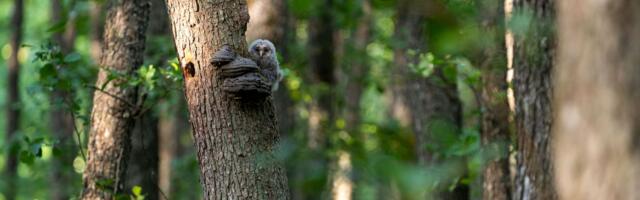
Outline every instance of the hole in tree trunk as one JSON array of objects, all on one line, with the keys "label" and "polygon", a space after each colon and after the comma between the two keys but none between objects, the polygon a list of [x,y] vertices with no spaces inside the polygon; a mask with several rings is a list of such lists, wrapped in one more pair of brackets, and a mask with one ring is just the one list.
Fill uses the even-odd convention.
[{"label": "hole in tree trunk", "polygon": [[195,68],[193,63],[191,62],[189,62],[185,64],[183,68],[185,75],[187,75],[189,77],[194,77],[195,75]]}]

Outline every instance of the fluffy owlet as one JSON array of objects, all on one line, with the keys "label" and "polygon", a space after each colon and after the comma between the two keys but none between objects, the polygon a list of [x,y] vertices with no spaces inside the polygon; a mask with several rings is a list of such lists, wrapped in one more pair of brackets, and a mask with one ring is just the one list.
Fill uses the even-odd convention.
[{"label": "fluffy owlet", "polygon": [[272,86],[272,91],[276,91],[278,88],[278,83],[282,80],[283,76],[276,57],[276,50],[274,44],[268,40],[262,39],[258,39],[253,41],[249,47],[249,53],[251,57],[257,64],[260,68],[263,75],[268,79]]}]

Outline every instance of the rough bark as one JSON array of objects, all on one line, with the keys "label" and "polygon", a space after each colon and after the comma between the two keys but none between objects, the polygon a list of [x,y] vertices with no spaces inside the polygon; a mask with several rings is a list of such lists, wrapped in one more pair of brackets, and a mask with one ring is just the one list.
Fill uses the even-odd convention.
[{"label": "rough bark", "polygon": [[554,63],[555,40],[553,31],[554,9],[554,0],[515,0],[514,5],[514,15],[523,18],[530,17],[530,23],[526,30],[514,30],[514,78],[513,83],[516,102],[515,118],[517,141],[517,153],[516,170],[513,199],[556,199],[557,197],[553,183],[550,130],[552,125],[552,119],[551,96],[552,92],[551,79],[551,73]]},{"label": "rough bark", "polygon": [[223,78],[217,69],[209,62],[217,51],[227,44],[238,54],[244,57],[248,55],[244,33],[249,19],[246,2],[241,0],[214,0],[206,2],[193,0],[166,0],[171,21],[176,48],[185,79],[184,84],[185,95],[190,113],[190,120],[193,130],[193,136],[201,171],[201,183],[203,187],[204,199],[288,199],[287,181],[285,172],[280,162],[275,159],[273,154],[279,139],[278,129],[271,97],[263,99],[235,99],[223,90]]},{"label": "rough bark", "polygon": [[10,26],[11,28],[10,44],[11,48],[11,55],[8,60],[7,98],[6,135],[5,142],[8,147],[8,154],[6,154],[4,181],[6,180],[4,195],[6,199],[11,200],[15,199],[18,185],[16,183],[18,178],[17,173],[18,160],[17,157],[18,151],[15,142],[15,138],[19,127],[20,111],[21,105],[19,105],[20,99],[18,87],[19,87],[19,76],[20,64],[18,59],[18,55],[23,32],[24,2],[21,0],[14,0],[14,7]]},{"label": "rough bark", "polygon": [[482,115],[482,125],[481,140],[484,148],[492,152],[491,159],[487,161],[483,175],[483,199],[505,200],[510,199],[511,191],[510,176],[508,156],[509,152],[507,144],[508,144],[510,135],[509,120],[510,109],[507,100],[507,84],[506,79],[507,65],[504,22],[505,24],[503,4],[498,0],[490,0],[479,3],[481,30],[487,34],[491,42],[481,46],[480,56],[477,62],[481,69],[482,73],[482,81],[483,85],[482,89],[481,100],[483,110]]},{"label": "rough bark", "polygon": [[554,79],[555,87],[554,104],[557,110],[555,114],[557,121],[553,130],[553,145],[557,188],[560,199],[640,199],[638,191],[640,184],[640,153],[639,149],[640,135],[640,85],[640,58],[637,54],[640,50],[640,2],[633,0],[580,0],[567,0],[558,2],[558,65]]},{"label": "rough bark", "polygon": [[[416,137],[416,151],[420,165],[431,165],[439,163],[440,159],[434,156],[434,152],[430,152],[427,147],[436,142],[435,132],[448,132],[456,134],[462,123],[461,103],[458,96],[456,80],[451,80],[445,76],[440,66],[436,67],[431,75],[423,77],[413,72],[408,65],[418,63],[418,57],[409,55],[406,51],[411,50],[421,53],[428,53],[425,25],[427,9],[431,2],[412,2],[403,0],[398,2],[396,17],[396,28],[394,37],[401,41],[394,49],[394,64],[391,77],[391,107],[393,115],[402,123],[411,127]],[[454,191],[437,194],[441,199],[469,199],[469,189],[465,186],[457,186]],[[442,130],[443,127],[450,127],[454,129]],[[444,183],[443,187],[449,183]]]},{"label": "rough bark", "polygon": [[[54,137],[57,141],[57,147],[63,152],[69,152],[61,154],[59,157],[52,159],[52,164],[50,180],[60,184],[53,184],[51,187],[51,198],[57,200],[69,199],[71,192],[70,187],[73,176],[73,172],[71,167],[75,158],[77,149],[76,150],[73,138],[74,134],[74,124],[72,114],[65,110],[64,102],[68,97],[69,93],[54,87],[54,91],[50,95],[51,106],[50,115],[50,129]],[[63,32],[58,32],[53,34],[53,42],[59,46],[62,53],[66,55],[72,51],[75,44],[75,27],[73,19],[68,18],[68,16],[64,16],[65,10],[61,0],[51,0],[52,9],[51,16],[52,24],[60,23],[66,20],[66,26]],[[58,68],[62,68],[66,66],[55,66]]]},{"label": "rough bark", "polygon": [[97,90],[94,94],[90,133],[88,147],[88,155],[87,166],[83,174],[84,188],[81,199],[112,199],[114,195],[122,193],[130,144],[129,137],[133,127],[134,118],[139,108],[135,106],[137,98],[137,88],[118,84],[123,82],[122,77],[108,82],[109,69],[128,76],[133,76],[138,68],[142,65],[145,42],[145,33],[148,21],[149,5],[148,0],[133,0],[129,1],[112,1],[109,8],[105,26],[103,54],[101,60],[101,67],[95,87],[100,88],[107,83],[103,90]]},{"label": "rough bark", "polygon": [[336,85],[335,70],[335,55],[334,32],[335,28],[333,16],[330,12],[334,0],[322,0],[317,2],[317,11],[316,15],[311,17],[308,24],[309,30],[308,34],[309,42],[308,47],[309,59],[309,63],[311,71],[312,82],[318,89],[318,94],[311,104],[309,120],[308,146],[312,149],[316,150],[320,150],[325,148],[327,144],[327,134],[334,120],[335,114],[334,96],[332,88]]}]

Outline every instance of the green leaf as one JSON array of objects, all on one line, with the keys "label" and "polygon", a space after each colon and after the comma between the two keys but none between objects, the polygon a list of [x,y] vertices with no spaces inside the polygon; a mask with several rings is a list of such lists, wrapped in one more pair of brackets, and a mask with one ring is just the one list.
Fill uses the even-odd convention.
[{"label": "green leaf", "polygon": [[35,155],[28,151],[21,151],[19,154],[19,158],[20,162],[21,162],[28,165],[33,165],[35,161]]},{"label": "green leaf", "polygon": [[66,26],[67,22],[67,20],[63,20],[55,24],[49,28],[47,30],[48,33],[59,33],[63,31]]},{"label": "green leaf", "polygon": [[133,194],[136,196],[140,196],[142,191],[142,188],[139,186],[134,186],[132,189]]},{"label": "green leaf", "polygon": [[77,53],[71,53],[67,55],[64,58],[64,62],[67,63],[71,63],[79,61],[81,59],[81,55]]}]

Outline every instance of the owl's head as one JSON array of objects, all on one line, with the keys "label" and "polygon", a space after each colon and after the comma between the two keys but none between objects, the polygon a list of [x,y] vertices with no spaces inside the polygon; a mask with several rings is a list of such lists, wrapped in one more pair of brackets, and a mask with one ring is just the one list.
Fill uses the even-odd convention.
[{"label": "owl's head", "polygon": [[251,43],[251,44],[249,48],[249,53],[254,57],[265,57],[270,58],[275,57],[276,50],[274,44],[268,40],[262,39],[258,39]]}]

